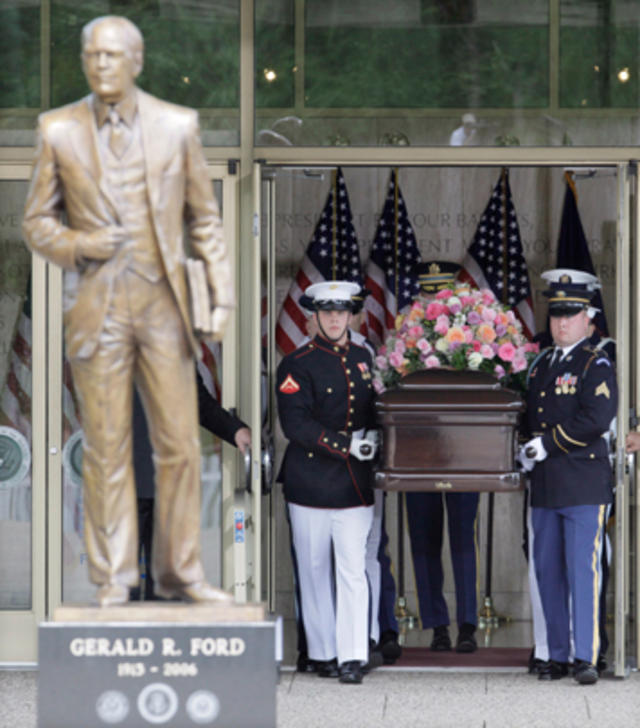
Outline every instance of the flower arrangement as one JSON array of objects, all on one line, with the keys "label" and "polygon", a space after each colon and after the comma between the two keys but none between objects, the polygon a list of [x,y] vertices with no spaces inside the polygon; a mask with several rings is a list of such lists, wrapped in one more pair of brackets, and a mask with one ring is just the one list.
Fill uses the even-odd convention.
[{"label": "flower arrangement", "polygon": [[476,370],[492,374],[505,385],[522,393],[524,389],[527,370],[538,351],[538,345],[528,341],[522,331],[522,326],[513,311],[504,307],[490,290],[472,288],[466,284],[457,284],[455,288],[441,290],[434,296],[418,295],[407,313],[398,315],[395,328],[378,351],[375,360],[373,385],[378,394],[395,385],[404,375],[420,370],[434,368],[450,368],[456,370]]}]

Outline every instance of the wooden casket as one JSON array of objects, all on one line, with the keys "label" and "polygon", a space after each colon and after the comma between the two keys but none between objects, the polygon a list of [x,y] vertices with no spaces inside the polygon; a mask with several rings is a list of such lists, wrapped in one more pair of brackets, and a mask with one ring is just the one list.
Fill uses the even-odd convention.
[{"label": "wooden casket", "polygon": [[518,394],[502,387],[494,377],[483,372],[431,369],[413,373],[403,378],[396,388],[384,392],[376,401],[376,420],[382,428],[381,458],[376,475],[376,487],[392,491],[512,491],[523,488],[523,478],[515,466],[518,423],[525,404]]}]

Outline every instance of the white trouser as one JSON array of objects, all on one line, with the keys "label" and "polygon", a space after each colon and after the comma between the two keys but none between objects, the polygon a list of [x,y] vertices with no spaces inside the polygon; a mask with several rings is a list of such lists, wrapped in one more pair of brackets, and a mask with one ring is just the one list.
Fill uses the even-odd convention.
[{"label": "white trouser", "polygon": [[[373,517],[373,505],[341,509],[314,508],[292,504],[288,504],[297,563],[302,612],[309,658],[316,660],[329,660],[337,657],[338,663],[355,660],[366,662],[368,658],[368,627],[369,593],[365,567],[365,548]],[[335,597],[334,592],[334,562],[335,566]]]},{"label": "white trouser", "polygon": [[374,509],[372,525],[366,543],[366,573],[370,588],[370,606],[369,615],[370,639],[377,643],[380,638],[379,611],[381,586],[381,567],[378,558],[378,553],[381,539],[382,521],[384,506],[384,492],[376,488],[375,493]]}]

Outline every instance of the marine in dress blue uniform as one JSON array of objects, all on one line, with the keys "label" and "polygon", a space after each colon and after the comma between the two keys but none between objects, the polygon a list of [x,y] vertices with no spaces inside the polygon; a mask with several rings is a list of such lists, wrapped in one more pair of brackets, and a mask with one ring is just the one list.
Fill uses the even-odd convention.
[{"label": "marine in dress blue uniform", "polygon": [[544,293],[549,297],[550,328],[555,346],[544,351],[530,369],[526,422],[531,440],[522,447],[519,457],[530,475],[534,565],[547,631],[549,659],[540,669],[538,677],[543,680],[558,679],[568,674],[571,630],[575,647],[574,676],[581,684],[592,684],[599,678],[596,667],[600,642],[598,625],[601,577],[601,556],[607,507],[612,503],[613,481],[606,434],[617,410],[617,387],[614,368],[605,353],[589,344],[590,317],[596,312],[589,305],[593,291],[586,284],[573,282],[570,275],[564,275]]},{"label": "marine in dress blue uniform", "polygon": [[[477,623],[477,562],[476,525],[479,497],[479,493],[447,493],[407,492],[405,496],[411,548],[422,628],[434,630],[431,649],[437,651],[450,650],[452,645],[448,630],[450,618],[443,592],[444,572],[442,562],[444,519],[446,513],[456,597],[456,619],[458,627],[457,652],[473,652],[477,647],[474,635]],[[460,266],[452,262],[430,261],[416,266],[422,293],[435,295],[439,291],[452,286]]]},{"label": "marine in dress blue uniform", "polygon": [[310,286],[304,293],[313,301],[320,332],[312,341],[283,358],[277,372],[278,413],[283,431],[289,441],[279,476],[284,486],[297,564],[298,585],[309,658],[320,664],[319,673],[326,675],[330,665],[335,659],[342,683],[357,683],[362,681],[362,665],[368,661],[369,633],[369,592],[365,568],[365,548],[373,517],[372,461],[377,448],[371,376],[372,358],[367,349],[352,342],[347,332],[353,305],[352,298],[361,288],[356,284],[344,281],[327,281]]}]

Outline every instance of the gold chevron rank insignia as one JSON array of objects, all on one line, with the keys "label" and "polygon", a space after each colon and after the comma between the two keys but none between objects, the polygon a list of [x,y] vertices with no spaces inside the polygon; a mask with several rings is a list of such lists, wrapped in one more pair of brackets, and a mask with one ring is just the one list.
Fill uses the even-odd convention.
[{"label": "gold chevron rank insignia", "polygon": [[604,395],[608,400],[610,397],[610,391],[606,383],[604,381],[596,387],[595,392],[595,396]]}]

